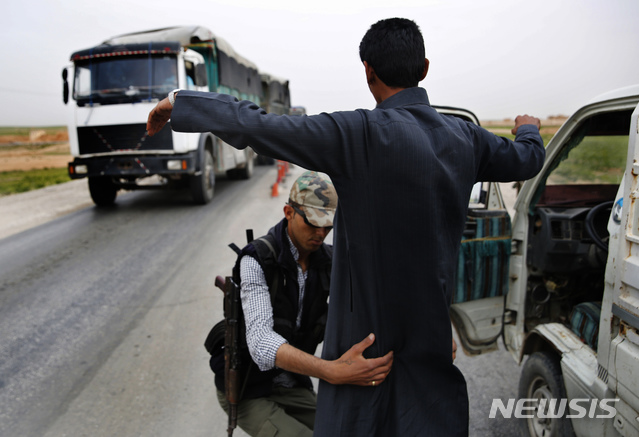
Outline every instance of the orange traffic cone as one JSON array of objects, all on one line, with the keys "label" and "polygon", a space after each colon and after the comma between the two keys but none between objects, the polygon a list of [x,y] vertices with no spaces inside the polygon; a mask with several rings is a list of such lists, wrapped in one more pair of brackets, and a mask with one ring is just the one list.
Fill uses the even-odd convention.
[{"label": "orange traffic cone", "polygon": [[271,196],[273,197],[277,197],[279,196],[278,189],[278,183],[277,181],[273,184],[272,189]]}]

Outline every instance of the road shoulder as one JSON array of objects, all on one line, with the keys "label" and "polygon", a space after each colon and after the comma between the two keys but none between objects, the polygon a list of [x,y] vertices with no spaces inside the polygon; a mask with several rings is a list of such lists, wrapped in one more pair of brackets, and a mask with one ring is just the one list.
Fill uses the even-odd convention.
[{"label": "road shoulder", "polygon": [[75,180],[66,183],[50,186],[40,189],[27,192],[0,197],[0,239],[8,237],[73,212],[93,205],[88,189],[86,180]]}]

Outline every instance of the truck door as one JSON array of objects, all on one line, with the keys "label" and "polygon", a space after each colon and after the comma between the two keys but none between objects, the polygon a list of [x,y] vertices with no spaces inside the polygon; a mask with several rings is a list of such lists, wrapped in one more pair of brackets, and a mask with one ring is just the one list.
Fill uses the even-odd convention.
[{"label": "truck door", "polygon": [[612,311],[610,357],[608,361],[609,385],[620,400],[615,406],[618,412],[614,425],[621,435],[636,435],[639,430],[639,422],[633,419],[639,415],[639,374],[636,370],[639,366],[639,203],[637,199],[639,195],[639,140],[638,133],[639,105],[632,114],[629,143],[628,160],[625,173],[623,214],[620,225],[622,230],[619,240],[617,259],[622,260],[616,268],[615,286],[612,290]]},{"label": "truck door", "polygon": [[[511,233],[510,216],[506,208],[499,184],[484,182],[478,182],[473,189],[468,207],[468,214],[458,257],[452,305],[450,309],[450,316],[465,351],[473,355],[497,349],[497,340],[501,334],[502,320],[504,309],[504,297],[508,289],[508,272],[511,247]],[[465,109],[446,106],[432,106],[440,113],[454,116],[479,125],[479,121],[476,115]]]},{"label": "truck door", "polygon": [[456,329],[465,352],[474,355],[494,350],[497,346],[496,342],[501,333],[504,298],[508,289],[509,273],[509,262],[511,250],[511,220],[504,204],[499,185],[494,183],[477,183],[474,189],[470,201],[466,223],[458,259],[452,304],[450,310],[451,319]]},{"label": "truck door", "polygon": [[[478,354],[496,349],[496,342],[501,332],[504,303],[504,297],[508,289],[508,274],[511,249],[511,221],[503,199],[499,184],[480,182],[474,186],[471,196],[465,228],[458,257],[453,297],[450,313],[451,319],[458,333],[464,350],[470,354]],[[475,114],[465,109],[441,106],[433,106],[439,113],[455,116],[475,124],[480,124]]]}]

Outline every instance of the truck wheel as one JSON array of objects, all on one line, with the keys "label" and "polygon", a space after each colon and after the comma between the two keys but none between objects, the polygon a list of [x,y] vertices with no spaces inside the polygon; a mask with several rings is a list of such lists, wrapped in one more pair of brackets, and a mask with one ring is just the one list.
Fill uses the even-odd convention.
[{"label": "truck wheel", "polygon": [[243,168],[228,170],[226,175],[231,179],[235,180],[242,179],[249,179],[252,177],[254,169],[254,161],[255,155],[253,151],[247,148],[245,151],[246,162]]},{"label": "truck wheel", "polygon": [[238,169],[238,175],[239,179],[249,179],[252,177],[254,169],[254,163],[255,155],[252,150],[248,150],[245,152],[246,158],[246,164],[244,168]]},{"label": "truck wheel", "polygon": [[[550,399],[555,399],[557,403],[554,408],[557,413],[561,399],[565,399],[566,395],[562,373],[557,355],[547,352],[536,352],[529,357],[522,370],[519,385],[519,399],[546,399],[546,410]],[[565,412],[560,417],[550,418],[552,417],[543,418],[539,417],[539,409],[535,410],[533,418],[520,419],[521,430],[524,436],[537,437],[568,437],[574,435],[570,419],[565,417],[569,414],[567,405]]]},{"label": "truck wheel", "polygon": [[110,177],[98,176],[100,177],[89,177],[88,180],[89,191],[92,199],[97,206],[109,206],[114,204],[118,189],[112,181]]},{"label": "truck wheel", "polygon": [[205,204],[211,201],[214,195],[215,177],[213,156],[210,150],[207,147],[204,151],[204,157],[202,165],[201,174],[190,177],[190,186],[193,199],[197,204]]},{"label": "truck wheel", "polygon": [[258,155],[256,159],[257,161],[257,165],[271,166],[275,164],[275,159],[262,155]]}]

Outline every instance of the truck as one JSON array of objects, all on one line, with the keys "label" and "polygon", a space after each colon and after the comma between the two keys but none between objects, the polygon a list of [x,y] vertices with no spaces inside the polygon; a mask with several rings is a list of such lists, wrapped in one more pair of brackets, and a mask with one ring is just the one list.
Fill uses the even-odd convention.
[{"label": "truck", "polygon": [[[170,123],[153,138],[146,133],[146,122],[149,113],[157,103],[175,89],[220,92],[259,104],[266,103],[261,75],[256,65],[234,51],[230,44],[203,26],[178,26],[115,36],[94,47],[71,53],[71,64],[63,69],[63,102],[68,105],[68,128],[71,153],[74,158],[68,165],[69,176],[73,179],[87,178],[90,194],[95,204],[101,206],[114,204],[119,189],[170,188],[188,189],[195,203],[206,204],[213,198],[216,176],[225,175],[232,179],[249,179],[253,173],[255,153],[252,149],[237,150],[210,133],[173,133]],[[271,92],[286,96],[280,104],[291,106],[287,80],[265,83],[267,93],[271,85],[277,87]]]},{"label": "truck", "polygon": [[[261,107],[268,113],[273,113],[279,115],[288,115],[291,107],[290,99],[289,82],[288,80],[264,72],[260,75],[262,86],[262,102]],[[273,165],[276,161],[272,158],[261,155],[258,155],[256,159],[257,164],[262,165]]]},{"label": "truck", "polygon": [[493,400],[490,416],[516,417],[525,436],[639,436],[639,201],[639,123],[639,86],[632,86],[600,96],[576,111],[560,128],[547,145],[545,163],[538,175],[520,185],[511,216],[504,202],[499,184],[478,183],[471,199],[459,256],[450,315],[462,347],[467,354],[479,354],[496,350],[499,338],[518,364],[522,364],[517,400]]}]

